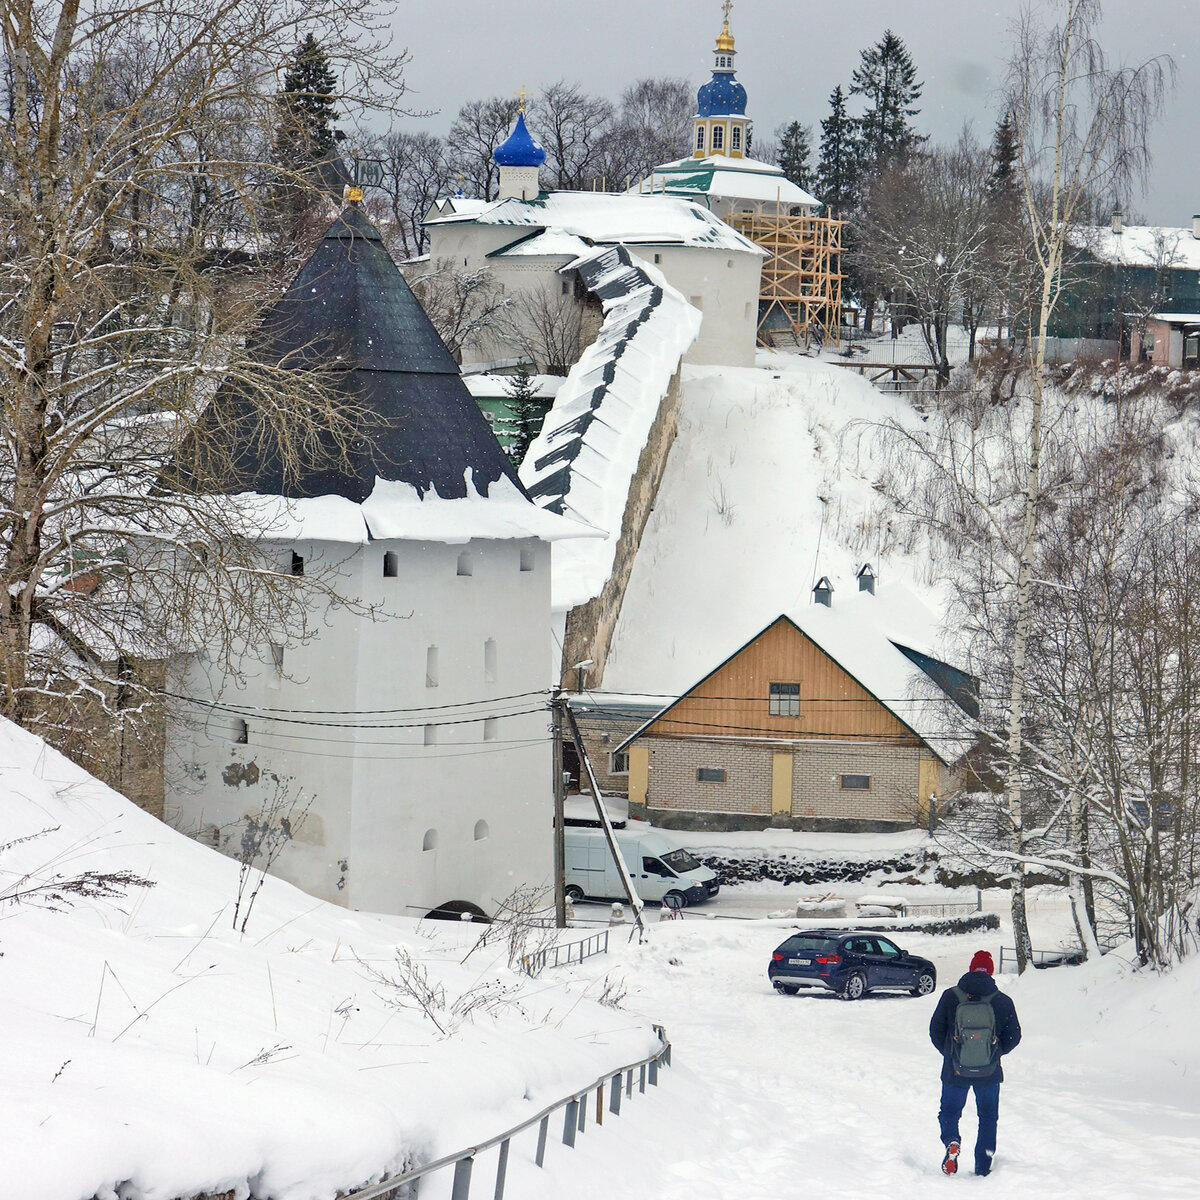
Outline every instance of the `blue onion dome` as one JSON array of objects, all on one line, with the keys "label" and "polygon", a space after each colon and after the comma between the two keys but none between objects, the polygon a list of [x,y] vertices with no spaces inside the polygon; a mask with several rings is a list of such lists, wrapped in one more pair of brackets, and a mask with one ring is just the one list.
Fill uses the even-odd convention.
[{"label": "blue onion dome", "polygon": [[546,154],[542,146],[528,131],[523,112],[518,114],[517,122],[508,138],[495,149],[493,159],[497,165],[517,167],[539,167],[545,162]]},{"label": "blue onion dome", "polygon": [[748,93],[732,74],[724,72],[715,72],[710,82],[700,87],[697,94],[698,116],[705,117],[727,116],[732,115],[741,116],[745,114]]}]

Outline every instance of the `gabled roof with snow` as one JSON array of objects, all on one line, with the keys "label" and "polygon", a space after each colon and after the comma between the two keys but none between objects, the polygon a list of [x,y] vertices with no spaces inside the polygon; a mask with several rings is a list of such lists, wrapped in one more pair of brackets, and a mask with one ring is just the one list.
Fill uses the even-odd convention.
[{"label": "gabled roof with snow", "polygon": [[666,194],[762,202],[776,202],[788,206],[800,206],[815,209],[821,206],[820,200],[788,179],[778,166],[746,158],[739,159],[718,155],[702,158],[688,157],[656,167],[651,174],[629,189],[630,194]]},{"label": "gabled roof with snow", "polygon": [[[279,301],[267,312],[250,347],[258,358],[270,364],[325,370],[328,386],[355,407],[355,428],[344,447],[329,446],[298,463],[288,461],[277,439],[263,435],[255,402],[236,382],[223,385],[201,419],[201,433],[167,472],[170,482],[204,492],[275,497],[290,503],[283,524],[322,530],[321,537],[340,529],[352,543],[373,537],[441,537],[435,529],[459,538],[543,536],[547,517],[523,497],[513,468],[462,378],[458,367],[387,252],[377,230],[361,210],[352,206],[339,215]],[[496,523],[484,518],[483,509],[493,496],[510,510]],[[438,501],[438,516],[421,517],[421,500]],[[446,517],[453,502],[461,523]],[[398,511],[385,517],[388,504]],[[208,446],[222,447],[214,457]]]},{"label": "gabled roof with snow", "polygon": [[971,678],[938,657],[936,617],[903,585],[893,585],[877,595],[858,591],[843,598],[834,595],[832,607],[815,603],[779,616],[719,663],[677,700],[673,700],[622,743],[618,750],[643,734],[693,690],[749,647],[779,620],[787,622],[807,637],[945,763],[956,761],[971,743],[965,715],[946,703],[948,682],[958,683],[958,701],[968,698]]},{"label": "gabled roof with snow", "polygon": [[761,257],[764,251],[704,208],[684,198],[659,195],[638,197],[630,194],[561,191],[545,193],[532,200],[512,198],[496,201],[479,210],[452,208],[426,220],[427,225],[469,222],[489,226],[511,226],[515,229],[554,230],[597,244],[664,246],[674,245],[749,253]]},{"label": "gabled roof with snow", "polygon": [[1070,231],[1069,242],[1078,249],[1085,250],[1094,258],[1102,262],[1115,265],[1200,271],[1200,240],[1194,237],[1192,227],[1127,226],[1119,233],[1114,233],[1109,226],[1079,226]]},{"label": "gabled roof with snow", "polygon": [[652,267],[619,246],[595,249],[562,269],[577,271],[587,287],[601,299],[605,318],[596,339],[584,352],[561,387],[539,435],[527,452],[520,475],[532,498],[543,507],[605,531],[605,539],[565,547],[556,557],[554,608],[570,608],[598,595],[610,573],[631,483],[660,406],[681,359],[699,334],[702,315]]}]

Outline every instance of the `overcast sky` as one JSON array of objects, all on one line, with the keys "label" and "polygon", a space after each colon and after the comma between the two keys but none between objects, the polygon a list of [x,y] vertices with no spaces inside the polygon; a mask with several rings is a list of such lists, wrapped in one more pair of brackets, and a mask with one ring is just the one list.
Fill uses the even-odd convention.
[{"label": "overcast sky", "polygon": [[[714,40],[723,20],[720,0],[443,0],[439,3],[398,0],[393,22],[397,46],[406,46],[412,58],[407,70],[410,106],[437,114],[411,124],[444,135],[459,106],[469,100],[536,89],[562,77],[614,100],[631,81],[648,76],[684,76],[696,87],[709,78]],[[839,83],[847,87],[861,51],[890,27],[908,44],[924,86],[918,127],[937,141],[953,141],[964,120],[971,120],[980,138],[989,138],[997,116],[995,90],[1008,55],[1010,25],[1018,10],[1017,0],[861,0],[842,5],[825,0],[735,0],[730,24],[736,39],[738,77],[748,91],[748,110],[759,137],[770,136],[778,124],[795,118],[816,128],[827,113],[829,92]],[[1179,83],[1153,141],[1154,175],[1146,196],[1133,198],[1133,210],[1154,223],[1185,225],[1200,208],[1200,162],[1195,134],[1200,108],[1200,0],[1106,0],[1102,40],[1112,57],[1133,60],[1164,52],[1175,57]]]}]

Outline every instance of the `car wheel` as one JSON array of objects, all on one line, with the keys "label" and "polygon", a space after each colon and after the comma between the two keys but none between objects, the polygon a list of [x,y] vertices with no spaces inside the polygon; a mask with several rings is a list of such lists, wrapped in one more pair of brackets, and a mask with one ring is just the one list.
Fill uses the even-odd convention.
[{"label": "car wheel", "polygon": [[927,970],[922,970],[918,976],[914,986],[910,991],[913,996],[923,996],[931,994],[936,989],[936,980],[932,972]]},{"label": "car wheel", "polygon": [[688,902],[685,893],[677,890],[673,890],[666,893],[663,899],[663,902],[668,908],[679,909],[686,907]]},{"label": "car wheel", "polygon": [[861,972],[854,972],[846,981],[841,994],[842,998],[849,1001],[861,999],[867,991],[865,978]]},{"label": "car wheel", "polygon": [[570,902],[575,903],[583,899],[584,895],[583,891],[577,886],[573,885],[565,888],[565,898]]},{"label": "car wheel", "polygon": [[799,990],[799,986],[778,981],[774,981],[773,985],[776,991],[782,994],[789,995],[796,995]]}]

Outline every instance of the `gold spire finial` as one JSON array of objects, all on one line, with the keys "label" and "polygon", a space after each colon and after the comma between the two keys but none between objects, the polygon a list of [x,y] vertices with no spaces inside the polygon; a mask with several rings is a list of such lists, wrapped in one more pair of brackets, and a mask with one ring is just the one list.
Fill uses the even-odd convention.
[{"label": "gold spire finial", "polygon": [[733,5],[733,0],[724,0],[723,8],[724,16],[724,22],[722,30],[716,40],[716,51],[734,51],[734,39],[729,28],[729,18]]},{"label": "gold spire finial", "polygon": [[526,101],[529,95],[524,85],[519,92],[513,93],[514,97],[519,98],[519,106],[518,111],[523,114],[526,108]]}]

